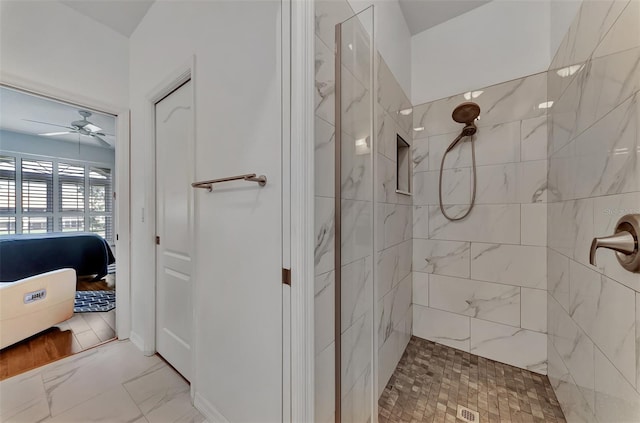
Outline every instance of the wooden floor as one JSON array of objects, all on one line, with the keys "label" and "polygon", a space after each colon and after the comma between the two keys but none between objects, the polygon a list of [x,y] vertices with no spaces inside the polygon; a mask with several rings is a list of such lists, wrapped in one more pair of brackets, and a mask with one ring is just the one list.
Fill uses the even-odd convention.
[{"label": "wooden floor", "polygon": [[[93,347],[115,338],[115,309],[107,312],[75,313],[72,318],[32,337],[4,349],[0,351],[0,380],[8,378]],[[112,290],[113,283],[102,281],[93,282],[81,279],[77,284],[77,291],[102,290]]]}]

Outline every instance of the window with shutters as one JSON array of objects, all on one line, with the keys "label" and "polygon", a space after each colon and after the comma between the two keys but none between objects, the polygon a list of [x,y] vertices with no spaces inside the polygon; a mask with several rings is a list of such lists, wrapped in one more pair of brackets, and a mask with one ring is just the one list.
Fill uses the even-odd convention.
[{"label": "window with shutters", "polygon": [[114,242],[112,192],[112,169],[107,166],[99,166],[76,162],[71,160],[41,159],[32,156],[8,155],[0,155],[0,235],[29,233],[87,231],[99,234],[112,244]]},{"label": "window with shutters", "polygon": [[21,176],[22,184],[21,188],[22,208],[22,233],[44,233],[53,231],[53,162],[40,160],[29,160],[23,159],[21,162]]},{"label": "window with shutters", "polygon": [[11,234],[16,234],[16,158],[7,156],[0,156],[0,235]]}]

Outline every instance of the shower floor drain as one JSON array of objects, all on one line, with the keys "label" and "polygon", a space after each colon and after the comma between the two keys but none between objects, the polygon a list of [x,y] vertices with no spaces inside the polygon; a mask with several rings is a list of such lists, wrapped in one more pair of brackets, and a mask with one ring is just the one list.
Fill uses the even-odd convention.
[{"label": "shower floor drain", "polygon": [[458,418],[466,422],[473,423],[477,423],[480,421],[478,412],[474,411],[460,405],[458,405],[457,410],[457,418]]}]

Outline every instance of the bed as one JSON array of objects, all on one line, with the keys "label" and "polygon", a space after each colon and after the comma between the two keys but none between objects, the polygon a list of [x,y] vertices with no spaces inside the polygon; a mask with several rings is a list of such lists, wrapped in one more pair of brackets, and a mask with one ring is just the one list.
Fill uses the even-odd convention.
[{"label": "bed", "polygon": [[49,328],[72,317],[73,315],[76,284],[76,275],[74,269],[61,269],[41,274],[12,282],[0,284],[0,348],[4,348]]},{"label": "bed", "polygon": [[52,233],[29,235],[25,234],[0,236],[0,282],[11,282],[59,269],[66,268],[74,269],[78,276],[93,276],[96,281],[107,275],[109,265],[115,263],[115,259],[110,247],[105,239],[95,233],[70,233]]}]

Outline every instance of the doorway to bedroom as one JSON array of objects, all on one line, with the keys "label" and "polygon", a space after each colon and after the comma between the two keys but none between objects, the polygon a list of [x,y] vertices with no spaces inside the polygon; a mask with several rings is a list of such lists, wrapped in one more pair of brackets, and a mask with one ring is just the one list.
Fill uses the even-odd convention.
[{"label": "doorway to bedroom", "polygon": [[7,87],[0,86],[0,303],[0,380],[4,379],[99,345],[116,338],[116,311],[115,212],[116,116]]}]

